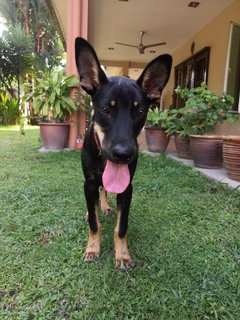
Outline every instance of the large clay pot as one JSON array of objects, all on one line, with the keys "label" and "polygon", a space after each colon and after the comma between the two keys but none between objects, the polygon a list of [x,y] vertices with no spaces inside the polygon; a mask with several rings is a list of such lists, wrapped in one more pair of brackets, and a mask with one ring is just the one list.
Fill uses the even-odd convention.
[{"label": "large clay pot", "polygon": [[165,129],[159,128],[145,128],[145,135],[148,148],[149,151],[154,152],[165,152],[169,142],[170,138],[169,134],[168,136]]},{"label": "large clay pot", "polygon": [[188,159],[192,159],[192,157],[190,149],[190,140],[188,136],[181,136],[180,133],[175,133],[175,143],[177,154],[179,158]]},{"label": "large clay pot", "polygon": [[48,150],[60,150],[64,149],[69,132],[69,124],[65,123],[39,123],[40,129],[40,135],[43,143],[43,147]]},{"label": "large clay pot", "polygon": [[223,162],[222,151],[222,145],[223,143],[222,136],[212,135],[190,135],[190,148],[193,160],[196,167],[213,169],[222,167]]},{"label": "large clay pot", "polygon": [[227,136],[223,137],[223,156],[224,162],[227,172],[228,177],[233,180],[240,181],[240,135],[235,135],[237,136]]}]

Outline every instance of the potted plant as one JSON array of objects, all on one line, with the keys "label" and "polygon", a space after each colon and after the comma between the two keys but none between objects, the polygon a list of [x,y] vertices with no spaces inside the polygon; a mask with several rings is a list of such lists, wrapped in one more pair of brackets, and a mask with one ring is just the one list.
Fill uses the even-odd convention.
[{"label": "potted plant", "polygon": [[33,92],[24,97],[25,102],[32,99],[34,110],[41,116],[43,121],[39,122],[40,130],[40,135],[45,149],[56,150],[60,150],[64,148],[68,136],[69,124],[65,122],[67,116],[71,113],[77,111],[77,108],[70,96],[70,90],[75,87],[78,87],[79,82],[75,76],[73,75],[67,77],[64,71],[53,70],[52,72],[40,72],[40,76],[36,80],[36,86]]},{"label": "potted plant", "polygon": [[83,142],[84,140],[81,134],[78,134],[75,146],[76,150],[81,150],[83,147]]},{"label": "potted plant", "polygon": [[238,181],[240,181],[240,135],[230,135],[232,136],[227,136],[223,137],[223,158],[225,167],[229,178]]},{"label": "potted plant", "polygon": [[169,135],[170,134],[174,135],[176,149],[177,155],[179,158],[188,159],[192,159],[190,148],[190,140],[188,135],[185,135],[183,130],[184,112],[183,108],[178,108],[180,109],[170,109],[169,112],[169,122],[167,131]]},{"label": "potted plant", "polygon": [[86,93],[83,89],[81,89],[80,100],[80,110],[84,113],[85,117],[86,124],[86,128],[87,130],[91,117],[91,113],[93,109],[92,104],[92,99],[90,95]]},{"label": "potted plant", "polygon": [[179,109],[179,113],[181,117],[182,130],[180,131],[182,135],[190,137],[190,148],[195,166],[206,168],[217,168],[222,166],[223,159],[222,156],[222,136],[210,134],[214,129],[217,122],[223,122],[224,120],[233,121],[236,119],[229,113],[234,101],[232,96],[223,94],[220,97],[208,89],[206,84],[202,83],[199,87],[191,89],[186,88],[182,89],[178,87],[175,92],[185,100],[185,106]]},{"label": "potted plant", "polygon": [[148,148],[149,151],[154,152],[165,152],[168,144],[169,142],[170,136],[167,132],[168,122],[169,121],[168,114],[168,110],[161,111],[159,107],[155,106],[151,106],[149,109],[145,126],[145,136]]}]

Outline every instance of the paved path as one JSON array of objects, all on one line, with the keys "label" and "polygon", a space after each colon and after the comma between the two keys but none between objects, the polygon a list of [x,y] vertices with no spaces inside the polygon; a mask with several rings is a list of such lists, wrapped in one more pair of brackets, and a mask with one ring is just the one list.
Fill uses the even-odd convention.
[{"label": "paved path", "polygon": [[[203,175],[214,181],[218,181],[225,184],[230,188],[235,190],[235,188],[240,190],[240,182],[233,180],[228,178],[227,175],[225,168],[215,169],[207,169],[199,168],[195,167],[192,160],[178,158],[175,152],[168,152],[165,156],[173,160],[184,164],[188,166],[193,167]],[[154,153],[146,151],[142,151],[149,154],[150,154],[154,156],[159,155],[158,153]]]}]

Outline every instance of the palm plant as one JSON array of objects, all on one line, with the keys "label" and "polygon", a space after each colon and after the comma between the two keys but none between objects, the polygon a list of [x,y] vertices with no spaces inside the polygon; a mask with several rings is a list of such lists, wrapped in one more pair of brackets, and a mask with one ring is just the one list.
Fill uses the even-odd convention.
[{"label": "palm plant", "polygon": [[58,27],[52,18],[45,1],[43,0],[0,0],[0,14],[4,17],[7,22],[7,25],[14,26],[19,23],[22,27],[31,38],[32,44],[32,49],[38,59],[34,60],[39,63],[35,69],[44,68],[51,68],[56,65],[61,61],[64,50],[63,45],[60,39],[60,32],[58,31]]},{"label": "palm plant", "polygon": [[[13,97],[17,96],[20,101],[20,91],[21,77],[24,82],[28,81],[30,85],[34,83],[34,73],[40,70],[47,70],[51,69],[55,66],[60,64],[64,50],[60,38],[60,34],[57,27],[52,18],[45,1],[43,0],[0,0],[0,15],[4,17],[9,28],[4,34],[2,39],[0,39],[0,56],[4,58],[0,60],[0,82],[2,91],[7,90]],[[16,83],[17,81],[17,92],[15,92]]]},{"label": "palm plant", "polygon": [[34,56],[32,53],[32,49],[31,40],[24,29],[18,24],[17,24],[4,32],[2,37],[0,40],[0,55],[2,58],[0,61],[0,78],[3,84],[5,84],[6,89],[10,92],[12,96],[15,96],[14,89],[13,91],[11,82],[16,78],[17,84],[17,97],[20,101],[20,78],[30,71],[34,61]]},{"label": "palm plant", "polygon": [[23,21],[19,13],[19,8],[15,0],[10,0],[8,1],[4,0],[0,0],[0,12],[1,14],[7,22],[8,25],[13,26],[17,23],[21,23],[21,25]]}]

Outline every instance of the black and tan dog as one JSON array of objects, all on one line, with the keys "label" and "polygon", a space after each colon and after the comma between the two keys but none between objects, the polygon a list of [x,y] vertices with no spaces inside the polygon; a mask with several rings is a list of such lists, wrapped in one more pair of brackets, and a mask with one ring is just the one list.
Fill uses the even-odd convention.
[{"label": "black and tan dog", "polygon": [[89,227],[89,238],[85,254],[85,261],[96,261],[100,253],[101,226],[98,215],[99,199],[100,198],[102,210],[109,210],[105,191],[117,194],[117,223],[114,234],[116,268],[129,268],[133,266],[133,262],[129,254],[127,243],[128,216],[132,195],[132,182],[138,159],[138,149],[137,138],[145,122],[149,105],[155,100],[159,98],[163,89],[169,78],[172,61],[172,57],[166,54],[158,57],[149,63],[137,81],[132,80],[126,77],[113,77],[107,78],[101,67],[95,51],[89,43],[82,38],[77,38],[75,44],[76,62],[80,78],[80,82],[83,89],[92,96],[93,110],[92,120],[85,137],[82,156],[82,166],[85,179],[84,189],[88,212]]}]

